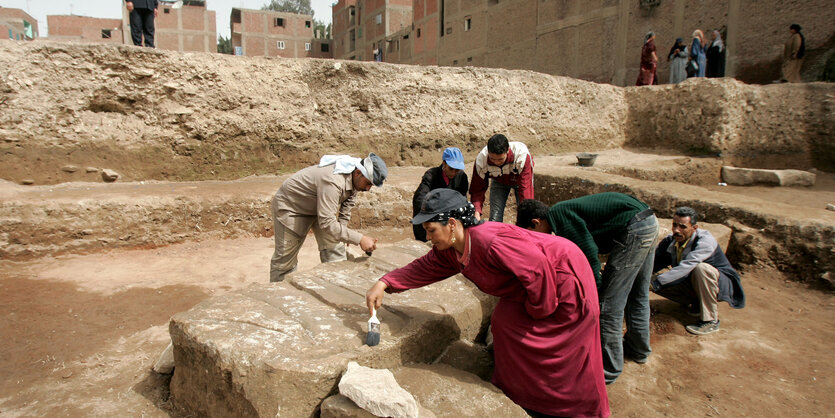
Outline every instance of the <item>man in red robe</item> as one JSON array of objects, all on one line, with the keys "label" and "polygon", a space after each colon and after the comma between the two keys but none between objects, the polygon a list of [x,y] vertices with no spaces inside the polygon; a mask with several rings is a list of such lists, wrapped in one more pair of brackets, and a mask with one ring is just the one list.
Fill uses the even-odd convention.
[{"label": "man in red robe", "polygon": [[495,367],[492,382],[512,400],[530,412],[548,415],[583,417],[606,417],[610,414],[604,378],[599,331],[599,308],[594,275],[582,251],[568,239],[538,233],[507,224],[476,220],[474,206],[455,190],[438,188],[427,195],[420,213],[412,219],[412,224],[422,224],[434,246],[430,252],[406,266],[384,275],[365,295],[369,310],[381,307],[384,292],[399,292],[428,285],[461,273],[484,292],[500,298],[491,319],[494,342]]}]

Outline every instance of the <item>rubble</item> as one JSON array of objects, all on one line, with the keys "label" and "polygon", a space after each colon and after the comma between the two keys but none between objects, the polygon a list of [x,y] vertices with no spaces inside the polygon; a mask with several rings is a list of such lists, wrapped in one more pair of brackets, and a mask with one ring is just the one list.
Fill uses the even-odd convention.
[{"label": "rubble", "polygon": [[361,366],[354,362],[349,362],[347,368],[338,385],[340,394],[350,399],[361,408],[377,416],[400,418],[418,418],[419,405],[412,395],[400,386],[390,371],[385,369],[375,369]]}]

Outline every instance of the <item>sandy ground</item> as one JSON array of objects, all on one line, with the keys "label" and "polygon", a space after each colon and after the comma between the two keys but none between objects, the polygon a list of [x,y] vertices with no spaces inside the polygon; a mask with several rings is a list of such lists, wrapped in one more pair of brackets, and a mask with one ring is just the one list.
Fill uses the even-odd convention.
[{"label": "sandy ground", "polygon": [[[167,322],[170,316],[214,295],[266,280],[273,243],[269,238],[193,242],[150,250],[122,250],[98,254],[65,256],[28,261],[0,263],[0,336],[0,351],[5,354],[0,361],[0,414],[7,416],[74,416],[107,415],[166,416],[167,378],[148,371],[167,342]],[[832,394],[834,368],[830,360],[835,354],[835,304],[831,296],[788,281],[774,271],[752,268],[742,274],[749,305],[743,310],[733,310],[721,304],[722,332],[704,337],[690,336],[683,326],[693,321],[675,303],[653,298],[653,356],[646,366],[627,362],[624,375],[608,389],[614,414],[620,416],[794,415],[798,416],[829,415],[835,406]],[[319,261],[314,240],[309,238],[301,252],[300,269],[312,268]],[[386,243],[408,238],[409,231],[375,231]]]}]

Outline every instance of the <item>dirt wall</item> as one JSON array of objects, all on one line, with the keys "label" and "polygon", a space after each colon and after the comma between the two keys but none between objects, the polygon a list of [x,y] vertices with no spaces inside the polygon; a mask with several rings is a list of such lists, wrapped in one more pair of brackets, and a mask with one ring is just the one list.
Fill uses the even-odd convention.
[{"label": "dirt wall", "polygon": [[[19,183],[27,179],[39,184],[97,180],[85,167],[115,169],[126,180],[198,180],[239,178],[254,174],[287,173],[318,160],[323,153],[379,153],[391,164],[435,165],[442,147],[458,145],[470,161],[494,132],[528,144],[535,155],[634,146],[699,153],[703,151],[756,156],[750,160],[761,167],[784,160],[779,164],[808,170],[810,163],[825,169],[835,167],[835,154],[830,139],[835,128],[832,105],[835,88],[830,84],[751,86],[729,80],[695,80],[676,87],[623,88],[531,72],[478,68],[423,67],[310,59],[247,58],[222,55],[151,50],[128,46],[37,43],[0,43],[0,66],[16,70],[0,77],[0,178]],[[82,168],[70,174],[60,169],[69,164]]]}]

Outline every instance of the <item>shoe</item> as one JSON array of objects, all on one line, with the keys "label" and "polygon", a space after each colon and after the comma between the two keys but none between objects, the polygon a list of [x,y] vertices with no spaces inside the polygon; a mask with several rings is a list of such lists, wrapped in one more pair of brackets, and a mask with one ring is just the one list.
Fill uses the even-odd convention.
[{"label": "shoe", "polygon": [[704,335],[709,334],[715,332],[719,330],[719,319],[714,321],[699,321],[697,324],[685,326],[687,331],[693,334],[700,335]]},{"label": "shoe", "polygon": [[629,358],[634,362],[638,364],[646,364],[648,361],[648,357],[640,358],[641,359],[637,358],[631,357]]}]

